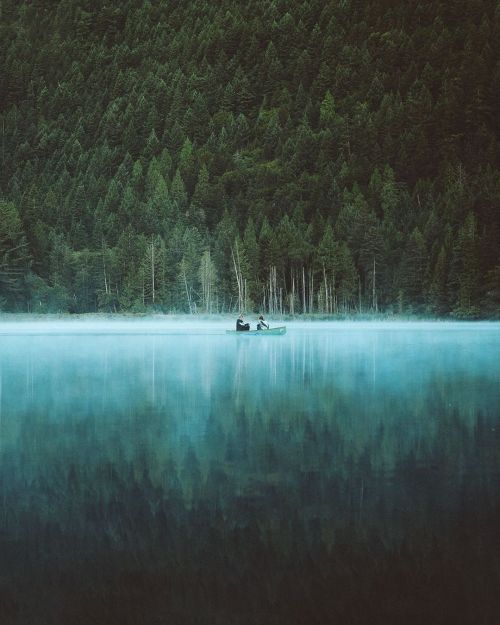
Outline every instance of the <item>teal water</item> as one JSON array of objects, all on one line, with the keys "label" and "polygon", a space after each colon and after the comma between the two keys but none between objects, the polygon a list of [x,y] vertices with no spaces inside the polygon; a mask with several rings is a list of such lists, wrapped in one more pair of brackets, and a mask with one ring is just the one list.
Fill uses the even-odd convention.
[{"label": "teal water", "polygon": [[165,333],[162,326],[147,327],[147,332],[66,326],[49,333],[12,325],[0,332],[0,612],[1,623],[219,623],[493,623],[499,609],[500,563],[500,324],[292,324],[284,337],[227,337],[219,326]]}]

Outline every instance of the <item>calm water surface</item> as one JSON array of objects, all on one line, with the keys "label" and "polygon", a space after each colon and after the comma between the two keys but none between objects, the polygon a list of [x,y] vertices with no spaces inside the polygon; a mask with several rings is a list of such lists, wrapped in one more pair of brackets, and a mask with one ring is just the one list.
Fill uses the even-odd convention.
[{"label": "calm water surface", "polygon": [[56,328],[6,324],[0,327],[0,609],[1,623],[228,623],[450,623],[494,623],[499,609],[500,563],[500,324],[341,324],[292,325],[285,337],[226,336],[221,325],[207,325],[204,330],[163,333],[166,326],[120,328],[63,325]]}]

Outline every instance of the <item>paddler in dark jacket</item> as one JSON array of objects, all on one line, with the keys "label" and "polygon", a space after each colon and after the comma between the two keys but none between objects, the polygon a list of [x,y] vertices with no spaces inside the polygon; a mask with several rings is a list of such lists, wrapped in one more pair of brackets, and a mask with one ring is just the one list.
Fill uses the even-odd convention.
[{"label": "paddler in dark jacket", "polygon": [[244,323],[243,316],[244,315],[240,315],[236,322],[236,331],[246,331],[250,330],[250,324],[248,323]]}]

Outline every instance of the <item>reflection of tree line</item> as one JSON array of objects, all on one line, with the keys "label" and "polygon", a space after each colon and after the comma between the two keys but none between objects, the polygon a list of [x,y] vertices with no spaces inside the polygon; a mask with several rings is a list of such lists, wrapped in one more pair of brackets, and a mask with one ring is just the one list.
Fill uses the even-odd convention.
[{"label": "reflection of tree line", "polygon": [[[2,456],[0,526],[1,572],[0,603],[13,623],[40,623],[51,615],[51,599],[60,606],[60,622],[70,622],[78,610],[93,616],[92,623],[135,623],[133,613],[149,624],[159,612],[183,622],[214,622],[216,612],[221,623],[292,623],[344,621],[361,623],[368,603],[373,622],[392,622],[395,595],[402,615],[418,610],[425,616],[456,614],[458,624],[467,622],[463,603],[473,607],[481,623],[499,602],[489,590],[499,583],[497,525],[500,520],[499,469],[500,438],[494,419],[478,415],[471,429],[456,415],[443,416],[436,435],[417,450],[399,445],[396,438],[384,449],[389,433],[380,427],[363,450],[357,452],[338,428],[324,420],[284,420],[239,412],[230,426],[211,416],[202,441],[169,442],[165,453],[141,444],[146,440],[137,426],[137,446],[131,451],[129,438],[119,437],[114,447],[92,450],[93,437],[74,432],[86,444],[72,447],[73,464],[58,460],[56,432],[52,426],[50,441],[38,441],[39,456],[34,459],[29,448]],[[147,414],[151,431],[160,426]],[[384,465],[383,453],[393,461]],[[208,620],[195,620],[203,612]],[[68,593],[73,599],[60,603]]]}]

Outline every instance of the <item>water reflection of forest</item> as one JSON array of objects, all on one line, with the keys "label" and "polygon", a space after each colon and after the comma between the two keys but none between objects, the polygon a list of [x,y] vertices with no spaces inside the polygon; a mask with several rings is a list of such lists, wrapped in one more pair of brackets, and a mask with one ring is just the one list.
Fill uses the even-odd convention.
[{"label": "water reflection of forest", "polygon": [[4,338],[0,357],[0,625],[104,625],[209,624],[220,625],[408,623],[494,624],[500,608],[497,590],[500,585],[500,429],[497,333],[486,329],[487,335],[476,332],[345,332],[291,333],[281,340],[257,342],[222,336],[117,337]]},{"label": "water reflection of forest", "polygon": [[1,550],[0,613],[6,625],[54,623],[131,624],[176,623],[251,624],[328,623],[493,623],[499,612],[500,562],[500,424],[496,415],[462,413],[442,406],[431,427],[419,432],[393,421],[377,422],[356,445],[346,417],[338,418],[316,405],[316,413],[292,412],[289,404],[287,415],[237,407],[231,412],[211,412],[200,435],[190,437],[183,418],[154,408],[109,419],[105,427],[97,418],[56,424],[34,414],[22,416],[17,447],[3,446],[1,456],[0,545]]}]

